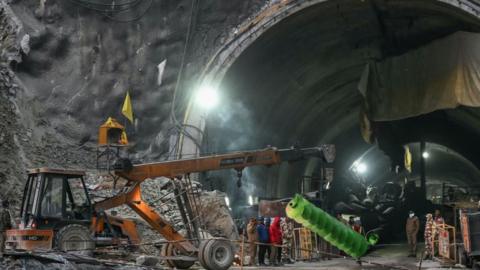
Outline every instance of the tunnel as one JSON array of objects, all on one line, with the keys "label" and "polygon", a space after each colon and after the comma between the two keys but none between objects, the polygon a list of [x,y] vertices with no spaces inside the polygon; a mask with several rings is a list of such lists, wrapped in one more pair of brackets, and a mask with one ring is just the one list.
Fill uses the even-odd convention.
[{"label": "tunnel", "polygon": [[[0,248],[6,238],[7,251],[0,258],[0,267],[49,268],[52,264],[103,267],[162,267],[218,270],[239,269],[266,269],[266,263],[279,269],[362,269],[402,269],[448,269],[443,261],[422,261],[437,256],[452,260],[448,267],[460,265],[480,267],[479,235],[469,229],[480,230],[480,145],[480,0],[78,0],[0,1],[0,209],[7,231],[0,235]],[[77,249],[68,243],[80,236],[82,248]],[[281,258],[261,253],[281,251]]]},{"label": "tunnel", "polygon": [[[309,146],[331,143],[336,145],[335,178],[332,187],[340,198],[345,186],[356,182],[350,170],[353,163],[361,157],[368,157],[369,170],[366,178],[371,183],[402,182],[403,178],[395,174],[395,165],[402,164],[405,145],[412,145],[414,168],[409,180],[418,180],[419,143],[424,140],[432,149],[432,157],[428,162],[427,186],[437,190],[428,192],[430,199],[438,189],[438,183],[444,181],[460,186],[475,185],[479,163],[475,139],[478,135],[479,110],[471,106],[437,108],[413,114],[401,113],[394,119],[383,119],[380,112],[369,124],[376,135],[374,140],[368,142],[363,135],[364,125],[362,117],[365,107],[365,98],[358,89],[367,65],[387,62],[417,53],[425,47],[458,35],[475,38],[480,24],[475,14],[468,11],[476,4],[463,2],[456,6],[444,1],[342,1],[319,1],[293,11],[288,9],[283,17],[272,15],[266,26],[260,26],[252,33],[240,34],[227,45],[223,57],[205,72],[209,83],[216,83],[221,101],[217,107],[207,112],[197,111],[186,116],[186,122],[203,128],[203,133],[198,137],[202,144],[200,153],[218,153],[243,149],[255,149],[270,146],[280,147]],[[219,187],[245,204],[249,195],[267,198],[289,197],[300,191],[299,182],[317,173],[320,167],[319,162],[310,160],[296,164],[286,164],[274,169],[248,168],[243,176],[245,184],[243,190],[239,193],[234,181],[224,181],[235,177],[233,173],[211,173],[204,177],[209,185]],[[468,169],[449,174],[442,173],[442,164],[460,164]],[[430,64],[420,61],[406,63],[405,69]],[[402,100],[391,100],[388,106],[397,107],[402,112]],[[186,140],[184,153],[191,153],[193,149]]]}]

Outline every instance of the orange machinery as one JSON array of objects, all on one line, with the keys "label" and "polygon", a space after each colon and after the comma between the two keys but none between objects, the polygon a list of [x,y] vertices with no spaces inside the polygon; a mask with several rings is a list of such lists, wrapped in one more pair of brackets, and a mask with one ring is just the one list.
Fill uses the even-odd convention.
[{"label": "orange machinery", "polygon": [[[237,171],[239,178],[243,169],[247,167],[261,165],[269,166],[285,162],[292,162],[311,157],[320,158],[327,162],[332,162],[335,155],[335,149],[333,145],[324,145],[319,147],[300,149],[301,148],[279,149],[272,147],[260,150],[236,152],[219,155],[214,155],[195,158],[134,165],[127,159],[117,157],[116,162],[110,167],[112,175],[116,178],[122,178],[127,181],[121,192],[114,196],[93,204],[91,208],[86,204],[83,213],[91,211],[88,229],[96,236],[105,234],[106,229],[109,233],[116,232],[119,239],[126,239],[133,243],[139,240],[135,230],[128,221],[106,215],[104,211],[123,205],[127,205],[149,224],[152,228],[160,233],[170,243],[164,246],[162,253],[167,258],[167,262],[170,266],[182,269],[189,268],[198,259],[205,268],[219,270],[229,268],[233,260],[233,249],[231,243],[225,239],[212,239],[208,241],[195,242],[186,238],[178,232],[161,216],[142,199],[140,184],[145,180],[160,177],[166,177],[176,181],[180,181],[190,174],[214,170],[233,169]],[[102,125],[99,135],[99,144],[109,146],[117,144],[125,145],[126,140],[124,128],[113,119],[109,121],[112,125]],[[51,246],[66,250],[70,249],[71,245],[62,246],[57,241],[59,233],[66,234],[63,230],[66,226],[74,226],[77,231],[83,226],[87,227],[85,223],[79,224],[75,218],[61,222],[61,227],[52,228],[50,238],[52,242]],[[9,238],[10,242],[19,246],[20,239],[27,239],[19,236],[27,230],[35,229],[28,217],[28,211],[22,213],[25,219],[23,231],[10,232],[9,235],[17,238]],[[37,207],[42,207],[45,203],[40,199],[46,197],[41,195],[36,203]],[[75,249],[91,248],[91,245],[85,244],[81,245],[77,244]],[[26,191],[27,197],[24,197],[24,204],[28,207],[30,198]],[[69,198],[68,190],[62,193],[63,199]],[[63,185],[68,187],[68,177],[63,176],[64,180]],[[49,175],[42,175],[40,179],[48,179]],[[185,206],[191,208],[188,201]],[[80,183],[84,187],[83,178]],[[79,240],[90,239],[86,237]]]}]

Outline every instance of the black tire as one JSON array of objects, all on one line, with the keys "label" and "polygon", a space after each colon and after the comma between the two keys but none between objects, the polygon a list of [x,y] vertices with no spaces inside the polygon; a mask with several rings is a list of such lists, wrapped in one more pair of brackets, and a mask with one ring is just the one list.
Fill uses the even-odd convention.
[{"label": "black tire", "polygon": [[90,230],[86,227],[82,225],[76,224],[71,224],[63,227],[56,233],[55,238],[55,247],[59,250],[65,252],[82,255],[86,255],[91,256],[95,248],[95,243],[93,238],[92,238]]},{"label": "black tire", "polygon": [[[165,261],[168,266],[172,268],[183,269],[188,269],[192,266],[194,265],[195,261],[172,260],[171,260],[170,259],[166,260]],[[180,255],[180,254],[173,244],[169,243],[167,243],[162,247],[161,254],[163,256],[169,257],[173,256]]]},{"label": "black tire", "polygon": [[233,262],[234,258],[234,254],[233,247],[228,239],[211,239],[206,245],[203,251],[203,256],[206,265],[205,268],[209,270],[225,270],[229,269]]},{"label": "black tire", "polygon": [[468,267],[469,267],[468,257],[465,252],[463,246],[459,246],[457,250],[458,252],[458,257],[457,255],[458,261],[458,263],[462,264]]},{"label": "black tire", "polygon": [[479,263],[478,259],[474,259],[472,262],[472,269],[475,270],[480,270],[480,261]]},{"label": "black tire", "polygon": [[206,264],[205,257],[205,252],[204,252],[207,245],[212,239],[206,239],[208,240],[203,240],[200,242],[198,254],[199,261],[202,267],[207,268],[208,268],[208,265]]},{"label": "black tire", "polygon": [[[169,256],[168,254],[168,250],[167,252],[168,246],[169,244],[167,243],[163,245],[161,249],[160,255],[163,257],[167,257]],[[170,263],[172,262],[169,260],[164,260],[165,263],[167,267],[174,268],[174,265]]]}]

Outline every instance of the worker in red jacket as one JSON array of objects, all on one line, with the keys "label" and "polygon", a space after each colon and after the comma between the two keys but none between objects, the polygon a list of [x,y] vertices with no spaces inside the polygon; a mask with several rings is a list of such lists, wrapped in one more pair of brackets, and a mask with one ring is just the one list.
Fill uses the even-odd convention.
[{"label": "worker in red jacket", "polygon": [[280,217],[275,217],[269,229],[270,237],[270,243],[276,246],[272,246],[272,250],[270,260],[270,265],[276,265],[274,266],[280,265],[282,264],[281,260],[282,246],[281,248],[282,242],[282,233],[280,225]]}]

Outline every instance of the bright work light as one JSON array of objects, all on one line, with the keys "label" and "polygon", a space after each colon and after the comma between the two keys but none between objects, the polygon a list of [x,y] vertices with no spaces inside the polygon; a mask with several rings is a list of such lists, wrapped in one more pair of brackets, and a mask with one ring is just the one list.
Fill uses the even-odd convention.
[{"label": "bright work light", "polygon": [[211,86],[205,85],[198,89],[195,95],[195,101],[198,105],[207,110],[212,108],[216,106],[219,102],[218,90]]}]

